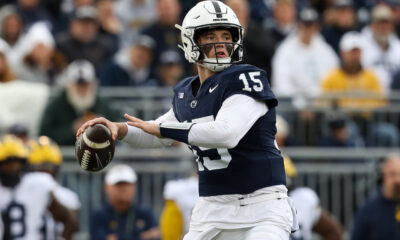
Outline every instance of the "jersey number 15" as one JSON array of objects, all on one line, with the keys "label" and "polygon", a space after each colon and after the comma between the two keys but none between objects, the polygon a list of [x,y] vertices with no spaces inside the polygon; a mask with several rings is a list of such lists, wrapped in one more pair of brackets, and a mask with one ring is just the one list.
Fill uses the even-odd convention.
[{"label": "jersey number 15", "polygon": [[243,91],[251,92],[254,90],[255,92],[259,92],[263,91],[263,85],[261,81],[258,77],[259,77],[261,73],[259,71],[255,72],[249,72],[248,75],[249,76],[252,83],[251,86],[252,84],[251,88],[248,79],[245,73],[241,73],[239,76],[239,79],[243,82],[244,86]]}]

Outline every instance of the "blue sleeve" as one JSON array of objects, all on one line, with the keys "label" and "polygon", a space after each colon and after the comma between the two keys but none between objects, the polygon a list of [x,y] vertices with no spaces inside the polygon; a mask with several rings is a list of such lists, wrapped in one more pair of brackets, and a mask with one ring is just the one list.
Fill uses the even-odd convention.
[{"label": "blue sleeve", "polygon": [[107,223],[108,223],[101,212],[102,211],[96,211],[91,214],[90,219],[89,229],[90,233],[90,239],[93,240],[101,240],[106,239],[107,234],[106,229],[108,229]]},{"label": "blue sleeve", "polygon": [[260,100],[266,102],[267,106],[270,108],[277,106],[277,100],[271,89],[269,84],[267,80],[267,76],[265,71],[259,68],[255,67],[251,65],[241,65],[240,67],[236,67],[231,71],[227,72],[226,76],[223,76],[224,80],[220,82],[224,84],[225,93],[224,91],[222,98],[224,100],[235,94],[241,94],[246,95],[255,99]]},{"label": "blue sleeve", "polygon": [[351,240],[369,240],[370,238],[370,227],[369,221],[371,218],[370,213],[371,215],[371,212],[367,205],[364,205],[359,211],[356,215],[354,222],[351,236]]}]

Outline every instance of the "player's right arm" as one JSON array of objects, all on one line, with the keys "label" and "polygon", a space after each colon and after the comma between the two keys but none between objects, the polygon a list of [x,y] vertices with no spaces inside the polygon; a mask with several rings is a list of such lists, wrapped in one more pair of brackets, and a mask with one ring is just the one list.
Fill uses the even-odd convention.
[{"label": "player's right arm", "polygon": [[316,223],[313,228],[313,231],[319,234],[323,237],[324,240],[338,240],[342,239],[342,235],[343,231],[341,224],[329,213],[325,210],[326,209],[321,208],[321,213],[320,217]]},{"label": "player's right arm", "polygon": [[48,209],[56,221],[63,223],[64,227],[63,233],[62,234],[63,238],[67,240],[72,239],[73,235],[73,233],[77,231],[78,229],[78,223],[70,211],[60,203],[58,201],[54,195],[52,192],[50,202],[48,206]]},{"label": "player's right arm", "polygon": [[[328,212],[320,205],[320,201],[318,196],[315,191],[307,187],[301,187],[291,191],[290,196],[293,200],[295,202],[299,218],[299,225],[302,225],[305,229],[302,230],[311,234],[311,231],[319,234],[325,240],[338,240],[342,239],[343,229],[340,223],[336,219],[335,217]],[[297,238],[302,237],[302,231],[294,233]],[[309,225],[310,229],[307,228]]]},{"label": "player's right arm", "polygon": [[[146,132],[140,128],[136,127],[126,124],[127,128],[127,133],[122,140],[132,146],[137,147],[145,148],[152,147],[161,147],[170,145],[175,141],[167,138],[161,138],[161,136],[153,135]],[[169,111],[153,121],[147,121],[148,123],[152,123],[157,125],[163,122],[170,122],[168,121],[177,122],[179,121],[176,118],[172,109],[172,107]],[[125,118],[133,118],[126,114],[125,114]]]},{"label": "player's right arm", "polygon": [[[97,124],[102,124],[108,127],[112,133],[112,137],[115,141],[115,139],[122,140],[132,146],[136,147],[147,148],[151,148],[167,146],[172,144],[174,140],[165,138],[160,138],[151,134],[147,133],[141,129],[136,127],[127,125],[125,122],[112,122],[107,119],[103,117],[99,117],[92,120],[88,121],[81,126],[78,130],[76,135],[79,136],[90,126]],[[172,109],[171,108],[168,112],[153,121],[147,121],[150,123],[154,123],[158,125],[159,123],[168,121],[177,122],[178,120],[176,119]]]}]

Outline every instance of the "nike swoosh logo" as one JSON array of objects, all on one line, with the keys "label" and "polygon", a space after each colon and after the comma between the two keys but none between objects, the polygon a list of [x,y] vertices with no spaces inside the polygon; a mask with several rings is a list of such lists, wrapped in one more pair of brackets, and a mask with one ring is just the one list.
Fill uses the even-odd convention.
[{"label": "nike swoosh logo", "polygon": [[103,168],[101,161],[98,155],[97,156],[97,152],[95,155],[97,162],[98,166],[101,168]]},{"label": "nike swoosh logo", "polygon": [[209,88],[209,93],[211,93],[218,87],[218,83],[216,86],[212,87]]}]

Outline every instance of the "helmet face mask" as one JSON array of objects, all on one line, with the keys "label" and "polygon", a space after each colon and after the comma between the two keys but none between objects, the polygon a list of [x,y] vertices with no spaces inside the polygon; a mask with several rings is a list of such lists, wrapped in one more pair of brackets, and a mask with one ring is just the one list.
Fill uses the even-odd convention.
[{"label": "helmet face mask", "polygon": [[[181,30],[182,45],[178,45],[185,52],[185,57],[189,62],[198,64],[214,72],[219,72],[225,69],[234,63],[242,61],[243,51],[242,45],[243,31],[235,12],[223,3],[218,1],[202,1],[190,10],[185,17],[182,26],[174,25]],[[200,45],[198,41],[200,35],[205,32],[214,30],[217,29],[226,29],[232,34],[232,41],[226,42],[218,42]],[[212,58],[206,56],[213,49],[217,51],[215,46],[219,44],[225,44],[229,56],[221,58],[216,57]]]},{"label": "helmet face mask", "polygon": [[[214,43],[198,44],[198,51],[200,51],[200,55],[198,61],[203,64],[207,63],[212,64],[214,63],[219,64],[231,64],[232,62],[232,58],[234,46],[234,43],[222,42],[216,42]],[[217,57],[218,55],[219,50],[217,50],[218,46],[224,46],[225,49],[227,53],[227,56],[223,57]],[[214,56],[215,57],[210,57],[210,55]]]}]

